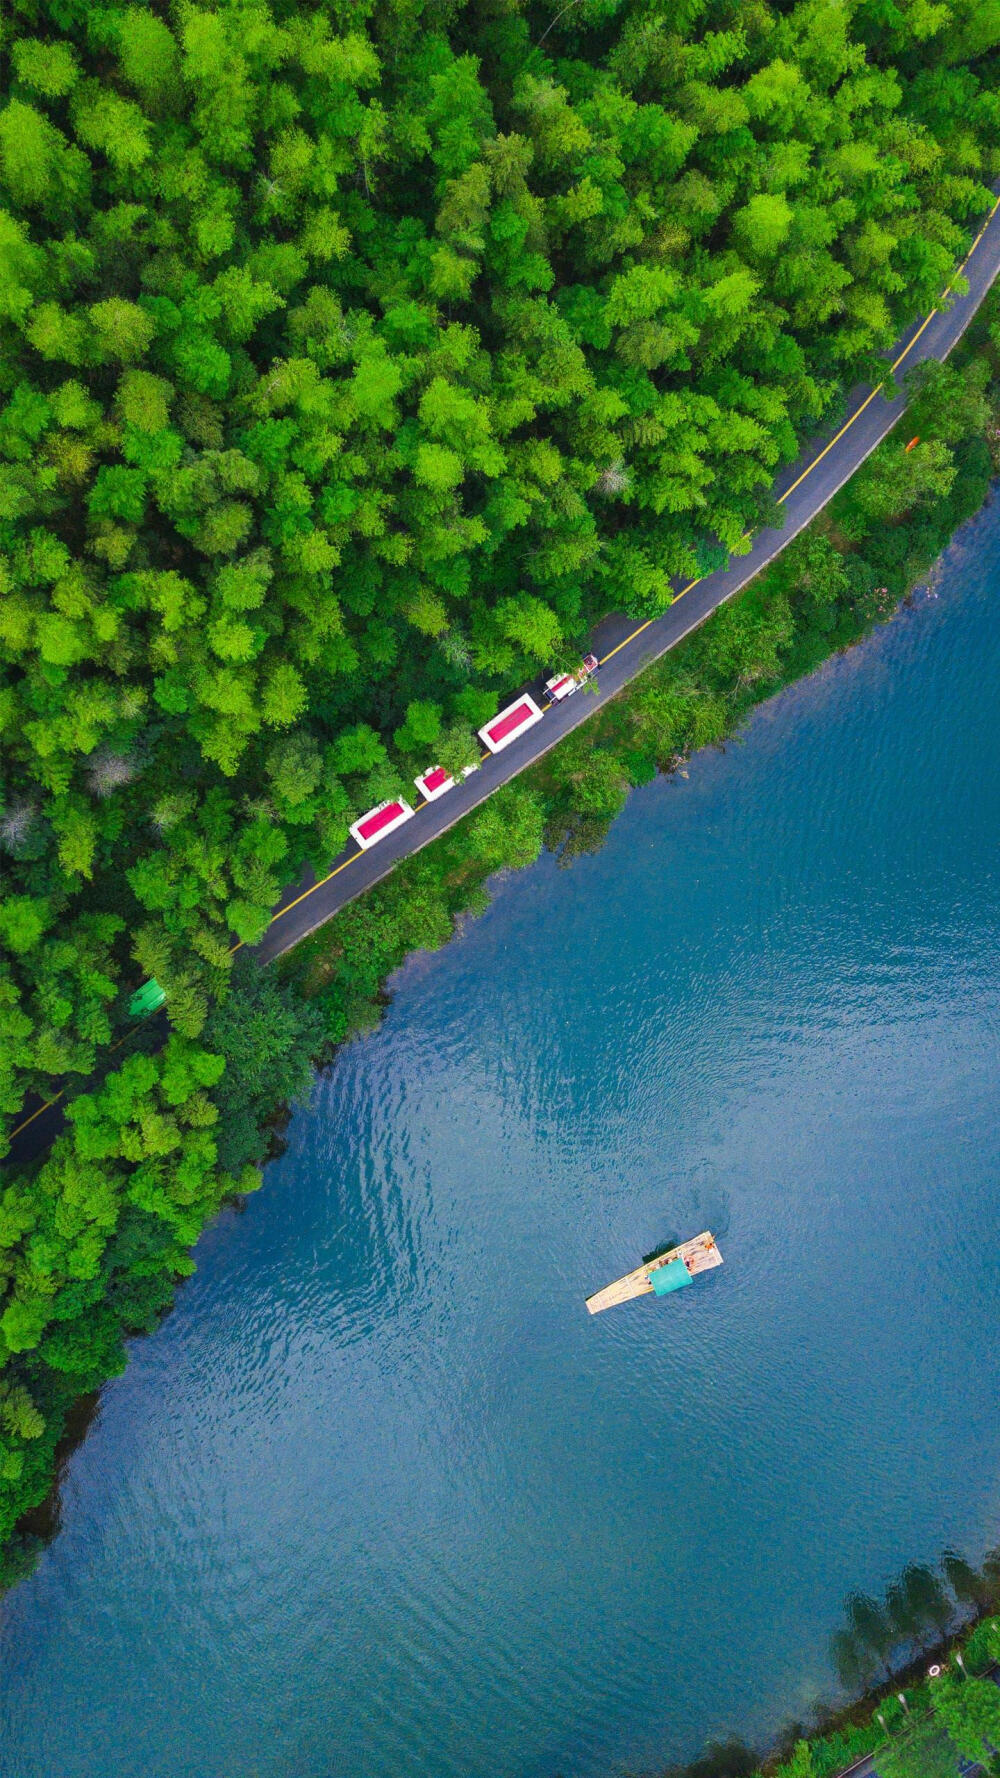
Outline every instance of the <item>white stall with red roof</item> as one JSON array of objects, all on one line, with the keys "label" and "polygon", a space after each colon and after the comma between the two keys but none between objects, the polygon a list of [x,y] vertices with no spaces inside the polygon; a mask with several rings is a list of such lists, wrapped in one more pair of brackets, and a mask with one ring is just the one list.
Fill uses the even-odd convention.
[{"label": "white stall with red roof", "polygon": [[488,723],[478,731],[480,739],[491,753],[497,753],[510,744],[537,722],[542,720],[543,712],[528,693],[524,693],[514,702],[501,711]]},{"label": "white stall with red roof", "polygon": [[386,801],[369,811],[350,827],[350,832],[358,846],[364,851],[397,829],[414,815],[415,810],[402,798]]}]

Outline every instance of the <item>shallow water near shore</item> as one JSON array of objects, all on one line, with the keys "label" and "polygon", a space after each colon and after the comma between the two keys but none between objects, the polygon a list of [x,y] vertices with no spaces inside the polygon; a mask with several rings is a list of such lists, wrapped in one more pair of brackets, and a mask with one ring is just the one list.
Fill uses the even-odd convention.
[{"label": "shallow water near shore", "polygon": [[[762,1740],[832,1684],[826,1649],[848,1589],[880,1589],[904,1564],[956,1545],[974,1558],[1000,1534],[1000,1342],[996,1341],[1000,1073],[1000,741],[1000,504],[993,504],[947,552],[937,584],[869,642],[757,712],[739,743],[635,794],[600,854],[562,870],[552,858],[499,884],[492,908],[443,951],[401,970],[385,1024],[326,1071],[257,1196],[209,1230],[175,1311],[104,1395],[97,1423],[68,1467],[62,1533],[31,1578],[1,1605],[0,1772],[23,1778],[591,1778],[686,1757],[729,1728]],[[591,1321],[582,1300],[659,1242],[713,1228],[726,1264],[679,1297],[634,1303]]]}]

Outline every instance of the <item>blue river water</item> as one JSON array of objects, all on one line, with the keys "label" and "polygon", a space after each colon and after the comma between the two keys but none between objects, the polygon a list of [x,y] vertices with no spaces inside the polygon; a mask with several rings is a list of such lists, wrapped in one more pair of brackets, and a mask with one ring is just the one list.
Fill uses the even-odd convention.
[{"label": "blue river water", "polygon": [[[1000,505],[993,505],[951,547],[938,584],[865,645],[759,711],[739,742],[634,795],[601,852],[563,869],[551,858],[498,884],[492,907],[441,953],[406,965],[381,1030],[349,1047],[317,1082],[261,1192],[207,1233],[175,1311],[104,1395],[97,1423],[68,1468],[62,1532],[35,1574],[3,1603],[0,1771],[16,1778],[595,1778],[686,1757],[729,1728],[762,1739],[833,1685],[826,1651],[848,1589],[880,1589],[904,1564],[956,1545],[974,1558],[999,1535],[1000,1345],[997,1336],[1000,834]],[[715,1230],[726,1265],[678,1297],[644,1300],[591,1320],[582,1300],[664,1238]]]}]

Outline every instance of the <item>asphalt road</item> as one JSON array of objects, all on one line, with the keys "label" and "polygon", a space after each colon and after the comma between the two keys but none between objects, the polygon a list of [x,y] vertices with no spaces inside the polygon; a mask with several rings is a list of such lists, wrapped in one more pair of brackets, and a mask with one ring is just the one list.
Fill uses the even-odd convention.
[{"label": "asphalt road", "polygon": [[[546,710],[544,719],[498,755],[488,755],[475,773],[433,803],[424,803],[414,794],[415,817],[366,852],[350,845],[318,882],[310,873],[282,895],[265,936],[252,950],[264,962],[280,956],[387,875],[399,861],[426,846],[577,728],[648,665],[672,648],[757,575],[815,517],[892,428],[906,407],[904,395],[888,400],[879,389],[853,392],[847,420],[834,434],[814,438],[774,485],[785,524],[759,532],[747,553],[706,578],[675,589],[675,601],[662,616],[642,626],[620,614],[608,617],[596,630],[591,646],[602,664],[593,686]],[[923,361],[945,358],[964,332],[1000,270],[1000,198],[960,268],[969,290],[911,327],[900,339],[890,359],[891,371],[901,376]],[[61,1095],[44,1104],[27,1101],[13,1131],[8,1161],[27,1161],[44,1150],[62,1125]],[[539,696],[544,675],[527,688]]]}]

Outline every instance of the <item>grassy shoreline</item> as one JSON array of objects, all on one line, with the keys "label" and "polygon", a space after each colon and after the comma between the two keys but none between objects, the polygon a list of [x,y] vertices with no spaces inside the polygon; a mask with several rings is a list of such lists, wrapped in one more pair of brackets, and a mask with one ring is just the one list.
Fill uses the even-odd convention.
[{"label": "grassy shoreline", "polygon": [[[839,1778],[871,1754],[878,1754],[880,1778],[937,1778],[936,1757],[941,1757],[949,1778],[956,1778],[960,1758],[990,1773],[1000,1766],[988,1753],[1000,1740],[1000,1689],[992,1683],[984,1692],[974,1683],[995,1675],[1000,1655],[998,1551],[992,1550],[979,1571],[951,1552],[943,1558],[943,1572],[951,1576],[951,1592],[931,1568],[911,1564],[887,1590],[900,1606],[905,1625],[893,1624],[891,1608],[863,1595],[852,1594],[846,1602],[847,1627],[833,1638],[834,1655],[848,1643],[868,1675],[861,1695],[840,1706],[817,1706],[813,1725],[789,1724],[768,1756],[744,1762],[745,1751],[718,1768],[721,1778]],[[926,1610],[913,1610],[906,1628],[908,1594],[924,1593]],[[694,1765],[689,1778],[708,1778]],[[905,1658],[895,1663],[891,1655],[902,1647]]]}]

